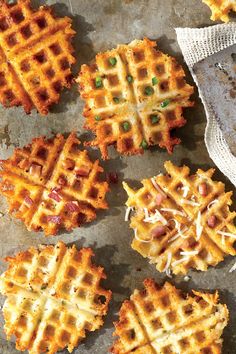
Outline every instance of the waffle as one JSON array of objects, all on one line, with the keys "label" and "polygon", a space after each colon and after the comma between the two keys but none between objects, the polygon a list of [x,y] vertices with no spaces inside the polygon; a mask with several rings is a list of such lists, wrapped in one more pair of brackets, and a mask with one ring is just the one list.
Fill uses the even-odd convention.
[{"label": "waffle", "polygon": [[218,293],[213,294],[209,294],[193,291],[193,296],[183,294],[173,286],[167,282],[161,287],[156,284],[153,279],[146,279],[144,282],[145,290],[135,290],[131,297],[122,304],[119,316],[119,320],[115,325],[116,329],[114,335],[119,337],[110,351],[115,354],[124,354],[129,353],[144,354],[181,354],[217,354],[221,353],[222,341],[221,336],[224,328],[227,324],[228,320],[228,311],[226,305],[218,304]]},{"label": "waffle", "polygon": [[86,331],[96,331],[103,323],[102,317],[106,315],[112,291],[104,290],[99,283],[106,277],[102,267],[97,267],[90,262],[94,252],[89,248],[84,248],[79,251],[74,246],[68,249],[63,242],[59,242],[54,246],[42,246],[39,250],[32,248],[13,257],[6,257],[10,267],[0,276],[0,292],[7,297],[3,309],[5,324],[5,330],[8,340],[14,335],[16,339],[16,348],[21,351],[28,350],[30,354],[47,353],[52,354],[67,347],[70,353],[86,335]]},{"label": "waffle", "polygon": [[188,167],[178,167],[167,161],[164,165],[168,175],[159,175],[150,179],[146,179],[142,181],[143,186],[137,190],[133,190],[124,182],[124,187],[128,195],[127,207],[135,209],[135,213],[131,218],[130,227],[136,231],[131,247],[155,264],[158,271],[163,271],[186,274],[191,267],[205,272],[209,265],[214,266],[224,259],[227,254],[235,255],[234,243],[236,238],[236,228],[234,224],[236,212],[231,212],[228,206],[232,204],[232,192],[225,193],[225,187],[223,183],[211,180],[215,169],[210,169],[205,172],[200,169],[192,176]]},{"label": "waffle", "polygon": [[209,6],[212,12],[211,20],[215,21],[220,20],[224,22],[229,22],[229,12],[232,11],[236,11],[236,1],[234,0],[202,0],[203,2]]},{"label": "waffle", "polygon": [[91,162],[86,151],[80,149],[80,142],[77,138],[75,133],[71,133],[66,140],[60,133],[54,138],[47,140],[43,137],[34,139],[31,144],[21,149],[16,149],[11,158],[1,161],[0,182],[0,193],[7,197],[9,205],[9,211],[17,218],[22,220],[28,229],[36,231],[43,230],[46,235],[55,235],[60,228],[70,230],[86,222],[90,222],[96,218],[96,209],[107,209],[107,204],[105,200],[105,196],[108,190],[108,183],[100,180],[100,174],[104,171],[97,161]]},{"label": "waffle", "polygon": [[135,40],[128,45],[118,45],[117,48],[97,55],[94,63],[90,65],[82,65],[78,80],[81,96],[85,101],[84,115],[86,119],[85,127],[93,132],[96,136],[90,145],[99,147],[104,159],[108,158],[108,145],[116,145],[117,151],[121,154],[127,155],[140,154],[150,145],[157,145],[167,149],[170,154],[173,150],[173,146],[180,143],[180,139],[172,136],[171,130],[184,125],[186,121],[183,117],[183,107],[189,107],[194,103],[189,100],[194,88],[184,82],[185,74],[181,66],[172,58],[155,49],[156,43],[147,39],[142,40]]},{"label": "waffle", "polygon": [[43,116],[48,113],[49,106],[58,102],[62,87],[70,87],[72,79],[70,67],[75,62],[71,40],[75,33],[71,27],[71,19],[67,17],[61,18],[55,18],[50,7],[41,6],[38,10],[33,10],[30,5],[30,0],[20,0],[15,4],[10,4],[5,0],[1,0],[0,5],[0,101],[5,107],[22,105],[26,113],[30,113],[34,106]]}]

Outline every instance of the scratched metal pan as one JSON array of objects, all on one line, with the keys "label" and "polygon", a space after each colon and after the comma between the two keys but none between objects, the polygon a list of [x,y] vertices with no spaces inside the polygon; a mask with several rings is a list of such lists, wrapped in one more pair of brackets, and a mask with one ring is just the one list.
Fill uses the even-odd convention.
[{"label": "scratched metal pan", "polygon": [[213,55],[201,61],[194,66],[193,70],[196,76],[199,86],[206,101],[207,105],[212,112],[216,119],[230,148],[232,153],[236,156],[236,45],[234,45]]},{"label": "scratched metal pan", "polygon": [[[113,186],[108,198],[110,207],[108,211],[100,212],[96,221],[86,227],[51,238],[45,238],[42,233],[28,232],[20,221],[14,220],[7,214],[7,206],[4,200],[0,197],[0,211],[4,214],[0,220],[0,258],[11,255],[32,245],[37,246],[41,243],[55,243],[60,239],[69,244],[75,243],[77,247],[91,246],[96,254],[95,262],[104,266],[108,277],[103,285],[113,290],[113,299],[102,329],[88,335],[86,339],[73,353],[106,354],[112,343],[113,321],[117,320],[117,312],[123,300],[129,296],[136,287],[141,287],[144,278],[152,276],[158,281],[163,281],[164,277],[151,265],[130,247],[132,233],[124,219],[125,208],[124,204],[126,197],[121,185],[123,179],[137,186],[137,181],[145,177],[149,177],[163,170],[163,161],[170,159],[177,164],[187,163],[193,170],[199,167],[206,169],[214,166],[208,156],[203,137],[206,119],[202,105],[196,93],[194,98],[196,102],[195,107],[185,111],[188,124],[175,133],[183,140],[183,144],[175,148],[174,154],[170,156],[164,151],[156,148],[146,152],[143,156],[127,157],[120,157],[113,151],[111,160],[103,164],[107,171],[116,171],[119,176],[119,183]],[[160,49],[176,57],[184,65],[176,40],[174,27],[199,27],[211,24],[209,9],[199,0],[87,0],[33,1],[36,5],[45,3],[54,7],[57,14],[73,16],[74,28],[78,31],[75,40],[76,55],[78,59],[77,70],[81,64],[92,59],[96,52],[111,48],[120,43],[127,43],[136,38],[148,37],[157,40]],[[21,108],[6,109],[0,108],[0,158],[5,158],[11,155],[15,147],[27,144],[34,137],[42,135],[50,136],[56,132],[66,133],[75,128],[83,139],[88,138],[83,129],[83,119],[81,113],[83,105],[75,88],[64,93],[60,102],[46,118],[40,118],[36,111],[27,117]],[[227,303],[230,311],[230,322],[225,332],[224,354],[236,354],[236,339],[235,335],[236,321],[236,287],[235,274],[228,272],[235,260],[230,257],[217,267],[209,269],[206,273],[190,272],[190,282],[184,282],[182,277],[173,277],[172,282],[184,290],[197,289],[213,290],[219,288],[222,301]],[[0,354],[17,354],[13,340],[7,343],[3,330],[3,318],[0,316]],[[227,190],[234,188],[218,170],[215,176],[227,184]],[[1,261],[0,272],[5,269],[5,264]],[[99,152],[93,151],[92,155],[99,156]],[[5,298],[0,297],[1,305]],[[187,79],[192,82],[189,74]]]}]

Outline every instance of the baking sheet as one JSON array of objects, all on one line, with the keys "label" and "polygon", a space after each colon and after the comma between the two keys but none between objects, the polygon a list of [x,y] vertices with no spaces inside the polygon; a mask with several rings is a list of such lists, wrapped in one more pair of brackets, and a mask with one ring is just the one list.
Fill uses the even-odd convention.
[{"label": "baking sheet", "polygon": [[196,76],[197,81],[207,105],[214,116],[223,134],[232,153],[236,156],[236,76],[236,45],[233,45],[204,59],[194,65],[193,71]]},{"label": "baking sheet", "polygon": [[[165,151],[155,148],[145,152],[144,156],[120,157],[113,151],[111,161],[103,163],[107,171],[117,171],[119,176],[119,183],[113,187],[108,197],[110,207],[108,211],[98,213],[98,218],[94,223],[70,233],[51,238],[45,238],[42,233],[28,232],[20,221],[13,219],[6,214],[7,206],[4,200],[0,197],[0,211],[5,214],[0,220],[0,258],[40,243],[55,243],[60,239],[69,244],[75,243],[77,247],[91,246],[96,253],[95,262],[104,266],[108,277],[104,284],[114,292],[108,315],[102,328],[94,333],[90,333],[82,344],[73,353],[105,354],[112,343],[113,321],[117,319],[117,312],[122,301],[130,295],[136,287],[141,287],[144,278],[152,276],[158,281],[162,281],[166,278],[130,247],[132,231],[124,220],[126,195],[121,186],[122,179],[134,183],[143,178],[152,176],[163,170],[164,161],[170,159],[177,164],[187,163],[194,171],[199,167],[206,169],[215,165],[208,157],[203,138],[205,125],[205,115],[202,105],[196,95],[196,106],[192,109],[187,109],[185,115],[188,121],[186,126],[177,131],[177,135],[182,138],[183,144],[175,148],[174,154],[169,156]],[[211,24],[209,9],[198,0],[71,0],[55,1],[34,1],[35,4],[53,4],[58,15],[74,15],[74,28],[78,31],[75,41],[76,54],[79,65],[90,60],[97,52],[111,48],[120,43],[127,43],[136,38],[147,37],[158,40],[160,49],[178,58],[183,63],[175,36],[174,27],[198,27]],[[55,106],[46,118],[40,118],[36,112],[27,117],[20,107],[6,110],[0,107],[0,158],[5,158],[11,155],[15,147],[29,143],[33,137],[44,135],[49,136],[53,133],[67,133],[75,128],[84,139],[87,135],[83,129],[83,119],[81,115],[83,104],[79,97],[75,87],[69,92],[65,92],[59,105]],[[182,277],[174,277],[171,282],[185,290],[196,289],[213,290],[220,289],[221,300],[227,303],[230,310],[230,323],[224,333],[225,340],[223,354],[236,354],[236,316],[234,312],[236,304],[236,288],[235,273],[228,272],[235,260],[230,256],[216,268],[212,268],[206,273],[190,272],[190,282],[184,282]],[[0,317],[0,354],[16,354],[13,341],[7,343],[2,328],[2,317]],[[233,188],[218,171],[215,176],[227,184],[227,191]],[[6,268],[1,261],[0,273]],[[93,156],[99,156],[98,152],[92,151]],[[0,297],[2,304],[4,299]]]}]

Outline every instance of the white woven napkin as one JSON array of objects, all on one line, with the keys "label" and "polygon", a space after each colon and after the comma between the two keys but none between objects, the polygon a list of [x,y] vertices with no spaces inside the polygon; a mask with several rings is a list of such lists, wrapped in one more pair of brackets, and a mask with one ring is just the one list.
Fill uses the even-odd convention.
[{"label": "white woven napkin", "polygon": [[[199,29],[193,28],[176,28],[177,39],[184,56],[184,58],[189,68],[196,83],[196,78],[192,70],[193,65],[201,60],[230,46],[236,43],[236,23],[232,23],[230,24],[223,24]],[[201,90],[198,91],[205,108],[207,120],[207,123],[205,133],[205,141],[210,157],[221,171],[227,176],[232,183],[236,186],[236,158],[230,151],[217,122],[214,114],[210,107],[207,104]]]}]

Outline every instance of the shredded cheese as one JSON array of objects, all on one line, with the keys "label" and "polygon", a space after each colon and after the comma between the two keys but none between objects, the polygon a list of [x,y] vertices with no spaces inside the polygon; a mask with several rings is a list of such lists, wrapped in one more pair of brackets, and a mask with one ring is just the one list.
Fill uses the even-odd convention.
[{"label": "shredded cheese", "polygon": [[198,254],[200,252],[196,251],[181,251],[180,254],[184,256],[194,256]]},{"label": "shredded cheese", "polygon": [[175,215],[186,216],[186,213],[184,211],[180,211],[176,209],[168,208],[162,208],[159,210],[172,213]]},{"label": "shredded cheese", "polygon": [[172,254],[173,253],[169,252],[168,251],[166,264],[163,270],[163,272],[167,272],[169,270],[171,263],[172,258]]},{"label": "shredded cheese", "polygon": [[183,204],[188,204],[194,206],[200,206],[200,204],[191,200],[183,199],[183,198],[179,201]]},{"label": "shredded cheese", "polygon": [[230,268],[229,273],[230,273],[236,270],[236,263]]},{"label": "shredded cheese", "polygon": [[133,207],[127,207],[125,214],[125,219],[124,219],[126,222],[130,220],[129,219],[131,211],[133,211]]},{"label": "shredded cheese", "polygon": [[189,257],[187,256],[182,258],[178,260],[177,260],[172,263],[172,267],[174,267],[182,263],[184,263],[184,262],[189,260]]},{"label": "shredded cheese", "polygon": [[183,198],[186,198],[188,194],[189,190],[189,186],[184,186],[180,189],[183,190]]},{"label": "shredded cheese", "polygon": [[179,237],[181,237],[185,239],[189,237],[188,236],[184,236],[183,234],[186,230],[187,232],[187,227],[184,227],[181,231],[181,225],[178,221],[174,219],[170,219],[169,221],[173,220],[175,224],[175,227],[177,230],[178,231],[177,234],[175,234],[172,238],[168,240],[168,243],[173,241]]},{"label": "shredded cheese", "polygon": [[224,246],[225,244],[225,236],[223,234],[221,237],[221,241]]},{"label": "shredded cheese", "polygon": [[224,236],[231,237],[236,239],[236,234],[231,233],[222,231],[217,231],[217,234],[223,235]]},{"label": "shredded cheese", "polygon": [[151,181],[155,189],[158,190],[158,191],[162,196],[167,197],[165,193],[161,188],[156,182],[154,176],[153,178],[152,176]]},{"label": "shredded cheese", "polygon": [[197,217],[196,222],[195,220],[196,228],[196,236],[197,236],[196,238],[197,242],[200,238],[202,234],[203,228],[203,226],[201,224],[201,211],[199,211]]},{"label": "shredded cheese", "polygon": [[139,238],[138,235],[136,227],[134,230],[134,235],[135,239],[141,242],[145,243],[149,243],[153,241],[153,237],[149,240],[144,240]]},{"label": "shredded cheese", "polygon": [[149,218],[149,213],[147,208],[142,209],[144,210],[145,219]]},{"label": "shredded cheese", "polygon": [[146,216],[144,220],[142,221],[154,224],[155,223],[159,221],[164,225],[167,225],[168,223],[168,222],[160,212],[156,209],[154,214],[150,215],[151,216]]},{"label": "shredded cheese", "polygon": [[216,199],[212,201],[208,204],[207,209],[209,210],[212,206],[214,204],[218,202],[220,200]]}]

